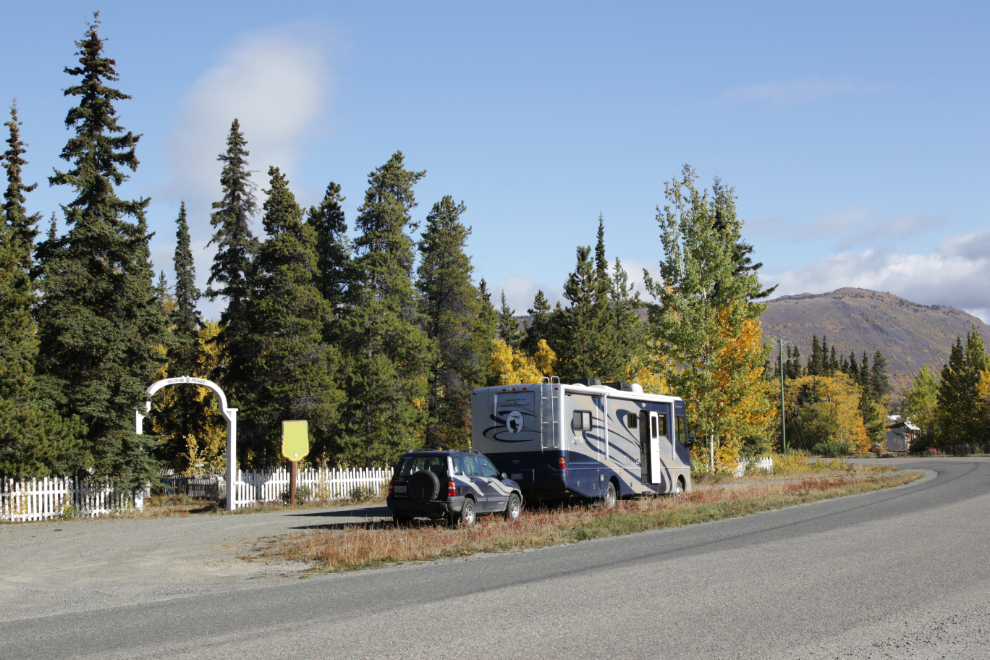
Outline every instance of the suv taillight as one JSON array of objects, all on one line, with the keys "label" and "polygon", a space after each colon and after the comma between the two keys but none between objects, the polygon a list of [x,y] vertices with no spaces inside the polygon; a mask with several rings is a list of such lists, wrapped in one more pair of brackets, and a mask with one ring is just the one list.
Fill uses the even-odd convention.
[{"label": "suv taillight", "polygon": [[454,481],[450,480],[447,485],[447,497],[456,497],[457,493],[456,485]]},{"label": "suv taillight", "polygon": [[388,488],[388,494],[389,496],[393,496],[394,494],[394,478],[390,480]]}]

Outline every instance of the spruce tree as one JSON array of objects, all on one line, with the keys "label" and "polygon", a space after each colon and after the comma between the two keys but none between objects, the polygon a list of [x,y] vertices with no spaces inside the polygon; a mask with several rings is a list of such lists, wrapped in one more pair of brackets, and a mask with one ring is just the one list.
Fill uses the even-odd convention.
[{"label": "spruce tree", "polygon": [[940,431],[940,444],[951,445],[986,438],[987,431],[979,413],[980,399],[978,392],[982,371],[990,368],[990,360],[986,353],[982,336],[975,325],[967,337],[965,347],[959,337],[950,351],[949,362],[941,369],[938,387],[937,403]]},{"label": "spruce tree", "polygon": [[178,375],[190,375],[195,371],[198,358],[198,348],[197,343],[199,332],[203,325],[202,318],[197,306],[202,294],[195,284],[195,266],[192,253],[185,205],[182,201],[176,223],[176,247],[174,253],[173,264],[176,277],[175,294],[175,311],[170,315],[177,346],[170,357],[171,368]]},{"label": "spruce tree", "polygon": [[887,362],[885,357],[878,348],[873,359],[873,363],[870,374],[870,381],[869,389],[871,398],[878,402],[885,402],[892,392],[892,388],[889,382],[889,378],[887,372]]},{"label": "spruce tree", "polygon": [[279,451],[283,420],[308,420],[313,456],[325,452],[339,415],[339,406],[344,398],[335,381],[340,365],[339,352],[325,342],[323,332],[333,313],[316,285],[317,270],[316,231],[303,223],[303,212],[289,188],[287,178],[274,166],[269,170],[270,186],[264,206],[263,225],[268,237],[261,245],[249,273],[250,296],[246,306],[246,328],[232,347],[236,354],[248,356],[243,367],[244,380],[241,385],[243,454],[251,452],[257,464],[272,466],[282,461]]},{"label": "spruce tree", "polygon": [[822,367],[823,362],[822,355],[822,347],[817,336],[813,334],[811,353],[805,371],[808,376],[815,376],[824,375]]},{"label": "spruce tree", "polygon": [[[616,258],[610,293],[610,301],[615,329],[613,337],[614,349],[620,356],[619,365],[628,370],[632,364],[645,366],[648,352],[647,329],[640,315],[640,310],[644,305],[639,295],[628,281],[628,275],[622,266],[620,260]],[[626,374],[618,373],[613,376],[621,380],[623,375],[633,376],[632,372]]]},{"label": "spruce tree", "polygon": [[250,154],[238,120],[234,118],[228,135],[226,151],[217,157],[224,164],[220,180],[223,199],[212,204],[211,224],[215,231],[208,245],[217,245],[217,250],[207,283],[206,295],[210,301],[223,296],[227,304],[221,315],[221,332],[217,339],[224,351],[227,372],[214,375],[227,391],[227,395],[236,401],[237,388],[243,379],[242,368],[249,356],[233,354],[230,347],[236,343],[247,327],[246,310],[249,295],[247,277],[253,256],[258,248],[258,242],[250,228],[251,218],[258,209],[247,158]]},{"label": "spruce tree", "polygon": [[470,428],[464,422],[470,415],[472,389],[483,384],[490,341],[486,347],[476,331],[480,319],[479,290],[471,283],[472,265],[464,250],[471,230],[459,220],[466,209],[463,203],[456,204],[450,196],[435,204],[427,218],[426,229],[420,242],[420,262],[417,286],[422,295],[422,310],[426,320],[427,335],[438,347],[429,373],[428,416],[424,445],[428,447],[470,446]]},{"label": "spruce tree", "polygon": [[4,194],[4,203],[2,209],[2,218],[4,226],[10,230],[8,240],[18,245],[14,248],[22,255],[21,264],[24,271],[28,272],[32,269],[31,256],[35,239],[38,234],[36,226],[40,219],[40,214],[28,215],[25,210],[25,194],[34,190],[38,184],[25,185],[21,177],[21,168],[28,163],[23,157],[26,152],[27,145],[20,140],[20,129],[21,123],[17,117],[16,99],[10,109],[11,120],[3,124],[9,129],[8,148],[0,159],[7,174],[7,187]]},{"label": "spruce tree", "polygon": [[342,203],[346,200],[341,194],[341,185],[331,182],[327,187],[324,198],[319,206],[314,206],[309,209],[306,224],[312,227],[317,238],[316,249],[318,261],[318,272],[316,283],[321,293],[330,306],[335,319],[345,313],[346,296],[353,276],[351,264],[351,247],[346,235],[347,228]]},{"label": "spruce tree", "polygon": [[504,341],[506,345],[514,350],[519,348],[523,338],[523,331],[520,327],[519,321],[515,317],[515,311],[508,304],[503,289],[501,294],[497,325],[498,337]]},{"label": "spruce tree", "polygon": [[81,452],[81,439],[85,430],[77,418],[65,420],[35,403],[34,372],[38,351],[37,328],[31,312],[37,301],[30,273],[33,266],[31,255],[39,215],[26,213],[24,193],[32,191],[37,185],[24,185],[21,175],[26,145],[20,141],[16,104],[11,111],[11,121],[5,124],[9,130],[8,148],[0,157],[0,162],[5,169],[8,183],[0,213],[0,300],[0,476],[17,479],[40,478],[53,474],[62,475],[74,472],[88,462]]},{"label": "spruce tree", "polygon": [[131,97],[105,84],[118,80],[114,61],[104,56],[97,14],[82,40],[77,43],[80,66],[64,70],[81,81],[65,90],[65,96],[79,97],[79,104],[68,111],[65,124],[73,133],[61,155],[72,167],[49,178],[51,185],[69,186],[77,195],[64,209],[69,234],[46,246],[40,280],[43,296],[38,309],[40,347],[39,366],[44,378],[42,389],[49,404],[66,415],[78,415],[88,428],[84,447],[92,457],[92,467],[96,476],[112,479],[124,486],[140,487],[156,477],[157,465],[153,457],[155,436],[134,434],[133,411],[144,407],[145,391],[165,363],[162,348],[166,340],[166,327],[155,294],[145,213],[149,199],[131,201],[119,199],[114,189],[129,178],[122,168],[135,170],[139,164],[134,151],[139,138],[119,125],[113,103]]},{"label": "spruce tree", "polygon": [[418,444],[425,424],[428,374],[434,348],[423,329],[423,322],[412,283],[413,242],[406,230],[413,227],[409,211],[416,206],[413,185],[426,174],[405,169],[403,153],[397,151],[386,163],[369,174],[369,186],[355,223],[359,234],[355,240],[354,277],[351,312],[342,323],[341,344],[345,352],[347,401],[339,454],[343,461],[352,464],[386,463],[395,460],[403,451]]},{"label": "spruce tree", "polygon": [[558,357],[557,367],[562,378],[598,378],[604,381],[620,380],[625,377],[627,362],[616,343],[617,328],[610,298],[612,285],[605,253],[603,220],[600,215],[594,262],[590,258],[591,247],[577,247],[577,263],[564,286],[564,297],[571,303],[567,309],[566,338],[554,348]]},{"label": "spruce tree", "polygon": [[552,309],[542,290],[538,290],[533,303],[533,307],[527,310],[531,318],[526,330],[525,336],[520,345],[527,354],[532,355],[536,352],[539,341],[546,340],[551,347],[559,347],[551,322]]},{"label": "spruce tree", "polygon": [[[176,245],[173,258],[173,266],[176,277],[174,294],[168,304],[167,313],[171,330],[171,340],[168,347],[168,377],[188,376],[209,378],[210,374],[201,374],[199,368],[199,333],[204,324],[197,306],[202,294],[195,284],[195,268],[191,248],[186,208],[182,201],[176,223]],[[203,424],[198,418],[208,414],[203,409],[201,393],[194,386],[183,386],[161,393],[158,404],[160,412],[162,435],[167,436],[158,454],[180,470],[186,467],[178,458],[187,450],[189,437]]]},{"label": "spruce tree", "polygon": [[859,368],[856,356],[854,351],[850,351],[847,373],[854,382],[859,382]]}]

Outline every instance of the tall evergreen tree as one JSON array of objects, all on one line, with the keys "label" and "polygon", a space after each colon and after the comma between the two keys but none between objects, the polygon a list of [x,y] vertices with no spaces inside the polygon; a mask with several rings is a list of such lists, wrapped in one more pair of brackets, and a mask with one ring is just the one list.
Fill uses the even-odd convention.
[{"label": "tall evergreen tree", "polygon": [[520,346],[530,355],[534,354],[541,339],[546,340],[551,347],[558,345],[551,321],[552,308],[542,290],[538,290],[533,303],[533,307],[527,310],[531,318]]},{"label": "tall evergreen tree", "polygon": [[507,345],[514,350],[518,349],[523,339],[523,331],[520,327],[519,321],[515,317],[515,311],[508,305],[505,294],[503,289],[501,294],[497,325],[498,334],[498,338],[502,339]]},{"label": "tall evergreen tree", "polygon": [[824,375],[822,348],[817,335],[813,335],[811,353],[806,366],[805,373],[810,376],[817,376]]},{"label": "tall evergreen tree", "polygon": [[[615,325],[613,337],[614,350],[620,356],[618,363],[628,370],[629,366],[635,364],[646,365],[648,333],[640,315],[640,309],[645,306],[638,293],[628,281],[628,275],[622,266],[620,260],[616,258],[610,293],[611,316]],[[616,373],[612,376],[621,380],[624,375],[633,376],[633,374]]]},{"label": "tall evergreen tree", "polygon": [[342,460],[349,463],[382,463],[394,460],[404,451],[420,442],[421,431],[425,427],[428,368],[433,362],[433,345],[425,333],[411,278],[413,262],[413,241],[406,232],[412,225],[410,212],[416,205],[413,187],[426,174],[405,169],[403,153],[397,151],[386,163],[369,174],[369,186],[355,223],[359,234],[355,240],[355,278],[351,312],[343,322],[341,343],[345,350],[347,381],[347,402],[340,448]]},{"label": "tall evergreen tree", "polygon": [[139,486],[156,477],[157,467],[153,457],[154,436],[134,434],[132,411],[144,405],[144,392],[164,363],[163,347],[167,330],[155,294],[145,213],[149,200],[121,200],[114,189],[129,178],[122,168],[135,170],[139,164],[134,151],[139,138],[119,125],[113,103],[131,98],[105,83],[118,80],[114,61],[104,55],[97,14],[82,40],[77,43],[80,66],[64,70],[81,81],[65,90],[65,96],[79,97],[79,104],[68,111],[65,124],[73,133],[61,155],[73,168],[49,178],[51,185],[70,186],[77,197],[63,208],[69,228],[67,236],[46,247],[46,258],[41,275],[42,299],[38,309],[40,347],[39,364],[47,400],[65,414],[78,414],[88,428],[85,448],[92,456],[94,473],[124,485]]},{"label": "tall evergreen tree", "polygon": [[4,203],[2,209],[2,218],[4,226],[10,230],[7,240],[17,243],[16,250],[20,252],[22,269],[29,273],[32,267],[31,256],[35,239],[38,234],[36,226],[40,219],[40,214],[28,215],[25,210],[25,194],[34,190],[38,184],[24,185],[21,175],[21,168],[28,163],[23,157],[28,145],[20,140],[20,129],[21,123],[17,116],[16,99],[10,109],[11,120],[3,124],[9,129],[8,148],[0,158],[7,173],[7,187],[4,193]]},{"label": "tall evergreen tree", "polygon": [[263,225],[268,237],[261,246],[249,272],[250,295],[246,310],[247,326],[232,348],[235,354],[248,356],[243,369],[245,379],[242,385],[244,453],[253,453],[255,463],[270,466],[282,461],[279,451],[283,420],[308,420],[314,455],[325,451],[339,416],[339,406],[344,398],[334,379],[340,368],[339,352],[325,342],[323,332],[333,313],[316,285],[317,270],[316,231],[303,223],[303,212],[289,188],[287,178],[275,167],[271,167]]},{"label": "tall evergreen tree", "polygon": [[0,230],[0,248],[3,252],[2,288],[0,325],[4,331],[0,335],[0,397],[7,399],[23,394],[33,379],[37,350],[36,327],[31,314],[36,298],[30,275],[33,265],[31,255],[39,215],[28,215],[25,209],[25,193],[36,189],[36,184],[24,185],[20,170],[27,162],[23,157],[27,145],[21,142],[15,103],[11,110],[11,121],[4,123],[9,130],[8,148],[0,157],[0,162],[6,171],[7,184],[2,211]]},{"label": "tall evergreen tree", "polygon": [[310,208],[306,223],[313,228],[317,239],[316,249],[318,261],[318,273],[316,283],[321,293],[329,304],[335,318],[339,318],[345,311],[346,296],[353,276],[351,264],[351,247],[346,235],[347,227],[342,204],[345,200],[341,193],[341,185],[331,182],[328,186],[321,204]]},{"label": "tall evergreen tree", "polygon": [[564,297],[571,303],[567,309],[566,338],[553,347],[558,357],[557,368],[563,378],[598,378],[608,382],[625,378],[630,358],[616,341],[620,330],[616,323],[616,311],[611,301],[612,284],[605,252],[603,219],[600,215],[594,262],[590,261],[590,247],[578,247],[576,268],[564,286]]},{"label": "tall evergreen tree", "polygon": [[65,420],[34,402],[34,370],[38,352],[37,327],[30,311],[37,301],[30,273],[33,266],[31,255],[39,215],[26,213],[24,193],[32,191],[37,185],[24,185],[20,169],[26,162],[23,157],[27,145],[20,142],[16,105],[11,108],[11,121],[5,124],[9,130],[8,148],[0,157],[7,176],[7,186],[0,214],[0,302],[0,475],[16,479],[39,478],[53,474],[66,474],[78,469],[87,461],[81,451],[81,439],[85,430],[77,418]]},{"label": "tall evergreen tree", "polygon": [[171,365],[176,374],[192,374],[195,370],[198,359],[198,349],[197,344],[199,332],[203,325],[202,318],[197,306],[202,295],[195,283],[195,266],[192,253],[185,205],[182,201],[177,221],[176,240],[173,263],[176,276],[175,297],[175,309],[171,317],[176,343],[176,349],[170,357]]},{"label": "tall evergreen tree", "polygon": [[940,444],[949,445],[985,439],[989,434],[979,412],[980,398],[978,391],[982,372],[990,367],[990,358],[986,353],[984,342],[978,328],[974,326],[967,335],[965,347],[959,337],[950,351],[949,362],[941,369],[938,387],[937,403],[940,431]]},{"label": "tall evergreen tree", "polygon": [[488,289],[486,281],[483,277],[478,284],[478,294],[477,298],[479,307],[478,326],[477,332],[488,339],[482,343],[487,349],[491,342],[497,336],[497,325],[498,315],[491,301],[491,293]]},{"label": "tall evergreen tree", "polygon": [[848,371],[846,373],[851,377],[854,382],[859,382],[859,368],[855,353],[855,351],[850,351],[848,367]]},{"label": "tall evergreen tree", "polygon": [[449,195],[434,205],[427,219],[426,229],[419,244],[421,258],[418,273],[418,288],[422,295],[423,313],[426,319],[427,334],[437,347],[429,373],[428,418],[425,436],[425,447],[470,446],[470,428],[464,421],[470,418],[471,390],[484,383],[487,357],[491,339],[485,344],[477,331],[482,311],[479,306],[479,291],[471,282],[472,265],[464,250],[471,230],[459,220],[465,209],[463,202],[457,205]]},{"label": "tall evergreen tree", "polygon": [[874,354],[873,363],[870,373],[869,390],[871,398],[879,402],[885,402],[892,392],[892,388],[889,382],[889,378],[887,372],[887,362],[885,357],[878,348]]},{"label": "tall evergreen tree", "polygon": [[[195,284],[195,267],[192,252],[185,204],[182,201],[176,223],[176,246],[173,259],[173,265],[176,276],[175,290],[166,308],[171,330],[171,340],[168,347],[168,377],[187,376],[208,378],[211,374],[201,374],[199,369],[200,355],[199,335],[203,322],[197,306],[202,294]],[[203,396],[195,387],[187,386],[168,390],[158,397],[159,416],[162,422],[158,424],[166,437],[158,455],[180,469],[186,467],[176,460],[187,450],[189,438],[202,424],[198,418],[207,414],[202,405]]]},{"label": "tall evergreen tree", "polygon": [[223,164],[221,180],[222,199],[212,204],[211,224],[215,231],[208,245],[216,245],[217,249],[211,269],[206,296],[212,301],[219,297],[225,298],[227,305],[221,316],[221,334],[216,338],[225,352],[226,373],[214,375],[236,401],[238,385],[243,382],[242,368],[249,356],[232,354],[230,347],[237,343],[247,327],[246,309],[249,296],[247,277],[252,259],[258,248],[258,242],[250,228],[251,218],[258,209],[247,158],[250,154],[238,120],[234,118],[228,135],[226,151],[217,157]]}]

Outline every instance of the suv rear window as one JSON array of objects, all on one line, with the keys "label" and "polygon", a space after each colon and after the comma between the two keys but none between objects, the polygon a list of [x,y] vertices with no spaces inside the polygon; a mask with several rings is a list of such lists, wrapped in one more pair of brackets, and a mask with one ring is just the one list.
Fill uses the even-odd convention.
[{"label": "suv rear window", "polygon": [[447,472],[446,456],[414,456],[402,458],[397,468],[397,476],[408,477],[422,470],[429,470],[434,472],[440,477],[445,477]]}]

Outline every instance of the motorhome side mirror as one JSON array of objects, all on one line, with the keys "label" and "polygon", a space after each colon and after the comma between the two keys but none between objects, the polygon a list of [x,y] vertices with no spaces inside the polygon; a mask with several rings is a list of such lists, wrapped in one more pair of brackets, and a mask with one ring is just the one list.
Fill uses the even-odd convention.
[{"label": "motorhome side mirror", "polygon": [[505,472],[501,473],[501,479],[505,480],[505,479],[509,478],[508,477],[507,473],[503,473]]},{"label": "motorhome side mirror", "polygon": [[688,441],[687,443],[689,446],[695,444],[696,440],[695,432],[692,430],[688,432]]}]

